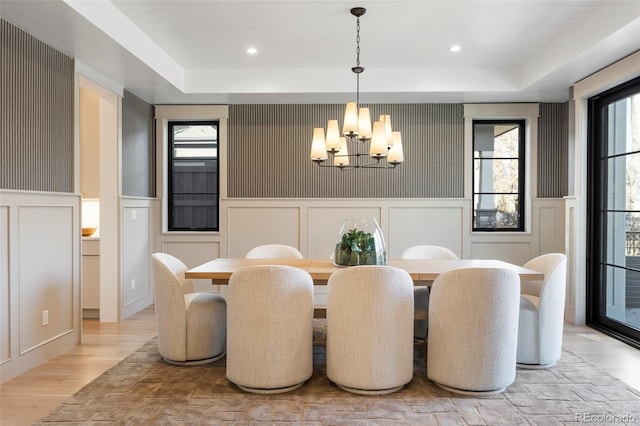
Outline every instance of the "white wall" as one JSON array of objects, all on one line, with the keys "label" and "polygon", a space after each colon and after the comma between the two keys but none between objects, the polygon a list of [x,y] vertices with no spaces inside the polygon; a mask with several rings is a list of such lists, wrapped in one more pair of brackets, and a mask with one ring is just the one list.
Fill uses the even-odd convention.
[{"label": "white wall", "polygon": [[587,191],[587,122],[588,102],[589,98],[634,78],[640,75],[640,52],[636,52],[575,84],[573,90],[574,127],[573,132],[574,139],[570,145],[574,149],[570,153],[570,163],[576,165],[570,169],[570,182],[574,183],[570,189],[571,197],[567,197],[567,231],[566,236],[568,252],[568,281],[570,300],[568,300],[570,321],[583,325],[586,320],[586,255],[587,211],[586,207]]},{"label": "white wall", "polygon": [[[0,198],[0,383],[10,379],[79,343],[80,336],[80,195],[68,194],[10,191],[1,190]],[[46,326],[43,320],[44,311],[49,318]]]},{"label": "white wall", "polygon": [[80,123],[80,151],[81,153],[80,182],[82,197],[93,199],[99,198],[100,194],[99,161],[99,143],[100,139],[99,128],[99,98],[96,92],[86,86],[80,88],[80,95],[79,99],[80,105],[79,111]]},{"label": "white wall", "polygon": [[98,198],[100,202],[99,244],[100,248],[99,263],[99,319],[104,322],[117,322],[121,317],[120,265],[119,261],[120,245],[119,232],[120,180],[121,96],[98,85],[87,78],[77,75],[76,92],[76,106],[75,121],[77,139],[75,143],[77,148],[76,152],[80,151],[82,160],[76,167],[81,192],[91,198]]},{"label": "white wall", "polygon": [[121,214],[120,222],[121,226],[120,239],[120,255],[121,273],[120,277],[121,311],[120,319],[124,319],[145,308],[153,303],[153,290],[151,280],[151,258],[153,243],[153,218],[152,203],[150,199],[140,198],[122,197],[120,210]]}]

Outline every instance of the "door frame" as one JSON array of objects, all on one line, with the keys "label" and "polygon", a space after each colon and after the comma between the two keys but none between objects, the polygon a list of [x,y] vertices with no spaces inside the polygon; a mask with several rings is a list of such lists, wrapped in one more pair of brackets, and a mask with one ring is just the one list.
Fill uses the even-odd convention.
[{"label": "door frame", "polygon": [[619,322],[611,319],[606,315],[607,307],[606,303],[607,285],[606,269],[601,267],[607,255],[605,244],[607,223],[602,217],[601,211],[607,202],[607,194],[608,174],[602,161],[602,157],[606,155],[608,147],[608,123],[607,116],[601,112],[612,103],[640,92],[640,77],[636,77],[612,88],[589,98],[588,102],[587,165],[587,201],[586,270],[586,324],[630,345],[640,349],[640,331]]}]

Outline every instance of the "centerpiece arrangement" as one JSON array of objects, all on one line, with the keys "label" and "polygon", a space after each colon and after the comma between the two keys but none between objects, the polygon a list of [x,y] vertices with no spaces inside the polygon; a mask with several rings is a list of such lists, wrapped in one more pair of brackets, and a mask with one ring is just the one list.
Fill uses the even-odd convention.
[{"label": "centerpiece arrangement", "polygon": [[334,255],[334,265],[339,266],[372,265],[383,265],[387,263],[386,252],[386,247],[382,233],[377,221],[373,218],[357,218],[345,220],[340,231],[338,242],[337,242]]}]

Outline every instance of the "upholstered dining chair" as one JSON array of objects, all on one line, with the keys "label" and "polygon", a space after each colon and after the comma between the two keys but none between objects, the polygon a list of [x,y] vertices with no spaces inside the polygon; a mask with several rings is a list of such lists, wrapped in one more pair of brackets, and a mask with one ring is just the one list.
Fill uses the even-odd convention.
[{"label": "upholstered dining chair", "polygon": [[326,365],[327,377],[341,389],[360,394],[382,394],[397,391],[413,379],[413,283],[409,274],[403,270],[390,266],[355,266],[336,271],[330,277],[328,283],[326,355]]},{"label": "upholstered dining chair", "polygon": [[438,276],[431,287],[428,342],[427,349],[427,376],[439,386],[452,392],[469,395],[488,395],[502,392],[515,381],[520,287],[519,275],[515,272],[503,269],[469,268],[449,271]]},{"label": "upholstered dining chair", "polygon": [[313,282],[311,277],[305,270],[287,266],[262,265],[245,267],[233,273],[228,284],[228,338],[226,364],[226,374],[229,381],[248,392],[269,394],[290,391],[302,386],[313,374],[312,346],[313,320]]},{"label": "upholstered dining chair", "polygon": [[168,363],[183,365],[202,364],[215,361],[225,355],[227,323],[226,325],[226,300],[216,293],[201,293],[193,292],[192,281],[183,277],[187,268],[185,264],[175,257],[165,253],[152,253],[154,278],[154,298],[158,337],[158,346],[160,355]]},{"label": "upholstered dining chair", "polygon": [[278,244],[269,244],[265,245],[261,245],[253,248],[246,254],[245,258],[304,258],[300,251],[293,247],[288,245]]},{"label": "upholstered dining chair", "polygon": [[[407,248],[401,255],[401,259],[460,259],[454,252],[447,248],[435,245],[418,245]],[[414,303],[417,317],[421,311],[428,311],[429,299],[429,287],[414,287]],[[414,323],[414,340],[422,341],[426,339],[428,327],[428,319],[416,319]]]},{"label": "upholstered dining chair", "polygon": [[526,263],[523,267],[544,273],[544,281],[522,281],[521,288],[518,345],[517,359],[518,367],[525,368],[548,368],[554,365],[561,357],[564,320],[564,312],[567,262],[565,254],[560,253],[549,253],[537,257]]}]

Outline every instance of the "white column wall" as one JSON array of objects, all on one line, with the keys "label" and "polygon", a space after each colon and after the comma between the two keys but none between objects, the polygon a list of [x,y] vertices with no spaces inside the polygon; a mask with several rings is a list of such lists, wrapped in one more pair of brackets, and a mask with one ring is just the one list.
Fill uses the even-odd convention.
[{"label": "white column wall", "polygon": [[568,320],[579,325],[585,324],[586,318],[586,256],[587,210],[586,206],[587,190],[587,122],[588,102],[589,98],[630,80],[640,75],[640,52],[636,52],[575,84],[573,88],[574,132],[574,139],[570,145],[574,149],[570,154],[570,163],[576,166],[569,169],[570,175],[569,181],[574,183],[570,189],[571,197],[567,197],[566,203],[568,212],[566,238],[569,249],[568,269],[568,293],[573,299],[566,302],[573,308],[567,312]]}]

